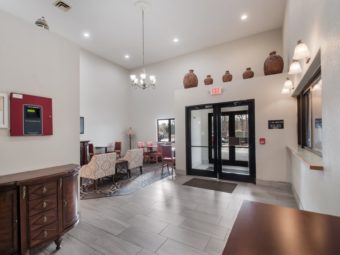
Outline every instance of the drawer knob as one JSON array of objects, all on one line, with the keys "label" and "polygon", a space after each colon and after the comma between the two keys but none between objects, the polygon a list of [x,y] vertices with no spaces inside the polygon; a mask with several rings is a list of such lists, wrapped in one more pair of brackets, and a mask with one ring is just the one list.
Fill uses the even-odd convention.
[{"label": "drawer knob", "polygon": [[43,233],[44,238],[47,238],[48,234],[48,233],[45,229]]},{"label": "drawer knob", "polygon": [[43,222],[46,223],[47,221],[47,216],[44,216],[43,218]]},{"label": "drawer knob", "polygon": [[43,203],[42,207],[45,208],[47,207],[47,202],[45,201],[43,201]]},{"label": "drawer knob", "polygon": [[47,188],[44,186],[43,185],[42,193],[46,193],[47,192]]}]

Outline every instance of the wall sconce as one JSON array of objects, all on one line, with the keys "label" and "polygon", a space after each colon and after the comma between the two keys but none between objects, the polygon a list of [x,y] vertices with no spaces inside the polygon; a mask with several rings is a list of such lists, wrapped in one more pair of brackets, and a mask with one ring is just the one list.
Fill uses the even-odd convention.
[{"label": "wall sconce", "polygon": [[293,82],[287,77],[287,78],[281,91],[282,94],[289,94],[294,88]]},{"label": "wall sconce", "polygon": [[293,61],[290,66],[288,74],[292,75],[301,73],[302,71],[302,69],[300,64],[297,60],[293,60]]},{"label": "wall sconce", "polygon": [[295,60],[301,60],[306,59],[306,63],[308,63],[310,60],[310,52],[308,46],[300,40],[299,40],[295,48],[293,58]]}]

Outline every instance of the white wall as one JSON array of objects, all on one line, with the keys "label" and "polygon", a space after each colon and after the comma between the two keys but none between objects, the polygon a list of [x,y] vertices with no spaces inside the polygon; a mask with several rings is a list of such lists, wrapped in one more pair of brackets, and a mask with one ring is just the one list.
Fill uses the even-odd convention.
[{"label": "white wall", "polygon": [[54,132],[53,136],[37,137],[9,137],[9,129],[0,129],[0,175],[71,163],[79,163],[79,48],[71,43],[52,33],[20,20],[0,10],[0,92],[8,93],[13,92],[49,97],[53,98],[53,118]]},{"label": "white wall", "polygon": [[[278,74],[280,75],[264,76],[255,78],[248,80],[241,80],[235,81],[223,86],[224,91],[223,95],[214,97],[209,94],[209,88],[203,87],[194,88],[185,90],[181,89],[175,91],[175,107],[176,129],[176,164],[178,169],[182,170],[186,170],[186,166],[185,119],[185,106],[212,103],[225,102],[238,100],[255,99],[255,122],[257,179],[264,180],[286,182],[290,180],[290,173],[287,169],[287,161],[286,146],[295,144],[296,140],[296,128],[297,124],[296,116],[297,112],[296,107],[296,100],[286,95],[281,94],[282,85],[286,77],[286,74]],[[279,130],[268,130],[268,120],[283,119],[285,122],[285,129]],[[266,145],[259,145],[258,141],[260,137],[266,138]]]},{"label": "white wall", "polygon": [[[282,54],[282,30],[278,29],[235,41],[226,43],[222,45],[210,48],[179,57],[170,60],[146,67],[148,73],[156,75],[157,79],[157,86],[155,90],[151,89],[145,90],[131,90],[131,125],[136,131],[137,140],[147,141],[150,140],[156,141],[156,120],[160,118],[174,117],[174,90],[183,88],[183,78],[189,69],[194,69],[199,79],[199,86],[203,86],[203,81],[207,74],[211,74],[214,79],[214,84],[222,84],[222,77],[226,70],[230,70],[234,77],[233,80],[240,80],[244,71],[248,67],[252,67],[256,76],[263,76],[263,65],[266,58],[272,50],[276,50],[278,54]],[[139,70],[134,70],[130,72],[139,74]]]},{"label": "white wall", "polygon": [[86,51],[82,50],[80,56],[80,115],[85,118],[85,134],[81,136],[81,140],[91,140],[95,146],[110,146],[115,141],[123,141],[123,152],[128,146],[126,133],[128,129],[129,110],[131,89],[128,83],[129,76],[126,70]]},{"label": "white wall", "polygon": [[[323,82],[323,158],[325,170],[321,173],[316,173],[298,165],[293,162],[292,170],[300,172],[298,174],[294,173],[292,182],[304,209],[314,211],[336,215],[340,216],[340,159],[339,155],[340,133],[340,120],[339,116],[340,108],[340,89],[339,85],[340,75],[339,69],[340,61],[340,17],[338,13],[340,6],[340,1],[336,0],[318,1],[320,0],[299,0],[301,1],[288,0],[284,28],[284,41],[285,55],[287,59],[292,57],[294,48],[297,40],[302,39],[309,47],[313,56],[321,49],[322,78]],[[297,77],[297,81],[301,79],[303,74]],[[304,65],[304,73],[308,66]]]}]

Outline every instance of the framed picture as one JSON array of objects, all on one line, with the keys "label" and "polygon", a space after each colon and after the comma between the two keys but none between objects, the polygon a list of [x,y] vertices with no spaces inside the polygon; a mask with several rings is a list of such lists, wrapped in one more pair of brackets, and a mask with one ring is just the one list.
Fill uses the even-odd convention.
[{"label": "framed picture", "polygon": [[8,128],[8,98],[7,94],[1,93],[0,94],[0,128]]}]

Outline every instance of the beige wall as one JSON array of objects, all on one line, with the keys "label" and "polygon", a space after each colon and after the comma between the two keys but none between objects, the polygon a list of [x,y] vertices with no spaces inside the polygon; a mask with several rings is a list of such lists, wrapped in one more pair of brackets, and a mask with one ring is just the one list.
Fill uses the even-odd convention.
[{"label": "beige wall", "polygon": [[[209,95],[209,87],[202,87],[184,90],[185,89],[176,90],[175,95],[176,140],[176,160],[177,168],[181,170],[186,170],[185,106],[241,100],[255,99],[255,126],[256,150],[257,180],[263,180],[285,182],[289,182],[290,178],[290,173],[287,169],[287,164],[286,146],[295,144],[296,139],[296,100],[286,95],[281,94],[282,85],[286,77],[286,74],[263,76],[248,80],[240,80],[223,85],[224,95],[216,96]],[[283,119],[285,122],[285,128],[281,130],[268,130],[268,120]],[[260,137],[266,138],[266,145],[259,145],[258,141]]]},{"label": "beige wall", "polygon": [[90,140],[96,146],[112,146],[113,141],[119,141],[123,142],[123,152],[127,149],[128,145],[126,132],[128,128],[130,88],[128,84],[129,76],[127,70],[124,69],[86,51],[81,51],[80,58],[80,112],[81,116],[85,117],[85,134],[81,136],[81,140]]},{"label": "beige wall", "polygon": [[[135,90],[131,89],[131,111],[130,124],[136,131],[136,140],[147,141],[156,141],[156,120],[160,118],[167,118],[175,116],[174,90],[183,89],[183,78],[189,69],[194,69],[199,79],[199,86],[204,86],[203,81],[207,74],[211,74],[214,79],[214,84],[222,84],[222,77],[226,70],[230,70],[234,77],[235,81],[241,79],[243,71],[248,67],[252,67],[256,76],[263,76],[263,63],[271,50],[276,50],[278,54],[282,54],[282,30],[280,29],[259,34],[228,43],[196,52],[153,65],[147,67],[147,72],[156,75],[157,79],[157,85],[156,89],[140,90]],[[134,70],[130,72],[139,74],[139,70]]]},{"label": "beige wall", "polygon": [[[323,158],[325,169],[322,173],[311,171],[302,164],[297,164],[293,157],[291,168],[293,175],[292,183],[303,208],[308,210],[331,214],[340,216],[340,159],[339,155],[340,133],[340,120],[339,116],[340,108],[340,89],[339,85],[340,75],[339,71],[340,59],[340,18],[339,13],[340,5],[340,1],[336,0],[318,1],[320,0],[288,0],[284,28],[284,43],[285,55],[287,59],[292,57],[294,48],[297,40],[302,39],[309,47],[314,58],[319,48],[321,51],[322,77],[323,85],[323,151]],[[300,80],[303,74],[296,77],[296,83]],[[304,73],[307,69],[309,65],[303,65]]]},{"label": "beige wall", "polygon": [[0,11],[0,93],[16,92],[53,98],[53,118],[54,132],[53,136],[35,137],[9,137],[9,129],[0,129],[0,175],[58,165],[73,163],[79,163],[79,48],[58,36]]}]

